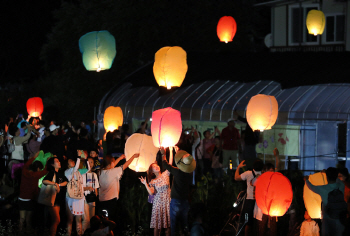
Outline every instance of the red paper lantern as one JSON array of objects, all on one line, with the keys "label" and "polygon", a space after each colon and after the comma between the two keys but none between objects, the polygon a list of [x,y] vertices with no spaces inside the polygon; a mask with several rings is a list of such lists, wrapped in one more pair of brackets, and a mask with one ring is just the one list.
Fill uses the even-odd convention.
[{"label": "red paper lantern", "polygon": [[260,176],[257,180],[255,191],[255,196],[257,204],[264,214],[271,216],[283,216],[288,209],[292,201],[293,197],[292,185],[289,180],[285,176],[280,173],[276,172],[266,172]]},{"label": "red paper lantern", "polygon": [[182,132],[182,128],[181,113],[178,111],[170,107],[158,110],[157,110],[152,113],[152,120],[151,129],[153,141],[154,146],[158,148],[161,147],[166,147],[175,146],[178,142],[180,138]]},{"label": "red paper lantern", "polygon": [[229,16],[223,16],[219,21],[217,27],[217,34],[221,42],[227,42],[225,43],[231,42],[236,33],[237,29],[237,25],[236,22],[233,17]]},{"label": "red paper lantern", "polygon": [[35,97],[28,99],[28,100],[26,104],[28,114],[33,117],[37,117],[41,116],[42,113],[44,108],[42,100],[40,97]]}]

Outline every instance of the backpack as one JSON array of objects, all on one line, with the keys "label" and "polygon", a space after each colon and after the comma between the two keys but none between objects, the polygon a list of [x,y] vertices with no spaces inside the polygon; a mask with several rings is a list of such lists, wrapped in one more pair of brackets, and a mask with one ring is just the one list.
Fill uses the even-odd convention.
[{"label": "backpack", "polygon": [[344,217],[346,217],[347,209],[347,204],[344,199],[344,194],[339,189],[335,189],[328,193],[328,203],[326,206],[326,212],[328,216],[333,219],[340,219]]},{"label": "backpack", "polygon": [[[67,187],[67,191],[68,197],[72,198],[73,199],[82,199],[84,196],[83,186],[82,182],[82,177],[78,170],[72,174],[72,179],[68,182]],[[75,179],[75,174],[78,177],[76,178]]]}]

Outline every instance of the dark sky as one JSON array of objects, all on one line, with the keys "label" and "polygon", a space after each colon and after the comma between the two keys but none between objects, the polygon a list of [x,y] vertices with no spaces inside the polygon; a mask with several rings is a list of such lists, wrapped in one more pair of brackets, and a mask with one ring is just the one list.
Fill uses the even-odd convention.
[{"label": "dark sky", "polygon": [[43,0],[17,1],[7,0],[2,2],[0,10],[0,30],[1,36],[0,40],[2,52],[0,54],[0,63],[2,67],[0,74],[1,84],[11,81],[17,81],[21,79],[32,79],[40,76],[42,68],[40,64],[39,57],[41,47],[46,41],[46,36],[49,32],[54,22],[52,15],[52,10],[59,8],[60,4],[60,0]]}]

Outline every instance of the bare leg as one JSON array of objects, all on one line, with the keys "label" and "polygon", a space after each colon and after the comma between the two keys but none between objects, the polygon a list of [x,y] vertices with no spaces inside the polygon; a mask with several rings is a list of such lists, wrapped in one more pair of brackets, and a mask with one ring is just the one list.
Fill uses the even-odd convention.
[{"label": "bare leg", "polygon": [[171,228],[170,227],[165,229],[166,230],[165,234],[166,232],[166,236],[170,236],[171,234]]},{"label": "bare leg", "polygon": [[76,227],[77,235],[80,236],[82,235],[82,215],[76,215],[75,217],[76,223]]},{"label": "bare leg", "polygon": [[82,232],[83,234],[88,227],[89,229],[90,220],[92,216],[90,216],[90,214],[89,207],[90,207],[88,203],[85,200],[84,207],[84,214],[82,218]]},{"label": "bare leg", "polygon": [[31,232],[32,230],[32,223],[31,225],[32,221],[31,223],[32,219],[32,213],[34,212],[30,211],[27,211],[26,218],[26,230],[27,232]]},{"label": "bare leg", "polygon": [[59,213],[60,209],[60,206],[52,206],[54,207],[49,207],[49,212],[51,217],[52,223],[50,230],[50,234],[51,236],[55,236],[56,234],[58,224],[59,226],[60,221],[60,217]]},{"label": "bare leg", "polygon": [[160,236],[161,230],[161,229],[154,228],[154,236]]},{"label": "bare leg", "polygon": [[67,222],[67,235],[71,235],[72,229],[72,225],[74,216],[71,212],[67,203],[66,202],[66,206]]},{"label": "bare leg", "polygon": [[27,211],[21,210],[20,213],[19,228],[20,231],[23,231],[24,224],[26,220],[26,217]]}]

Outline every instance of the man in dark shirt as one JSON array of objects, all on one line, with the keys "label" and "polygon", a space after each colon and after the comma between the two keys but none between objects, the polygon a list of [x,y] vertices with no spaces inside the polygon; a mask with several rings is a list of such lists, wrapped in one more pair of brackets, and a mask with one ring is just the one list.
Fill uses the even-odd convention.
[{"label": "man in dark shirt", "polygon": [[230,164],[230,160],[232,160],[232,169],[236,169],[239,163],[238,157],[239,153],[240,145],[240,136],[239,132],[237,128],[235,128],[235,122],[238,118],[231,118],[227,120],[228,126],[222,130],[221,136],[223,152],[223,169],[225,170],[226,174]]},{"label": "man in dark shirt", "polygon": [[191,174],[196,167],[196,163],[193,157],[186,152],[182,150],[177,152],[175,156],[175,163],[178,167],[174,167],[168,163],[165,153],[165,149],[161,150],[163,162],[163,168],[169,171],[174,177],[171,189],[170,215],[171,225],[171,234],[172,236],[176,235],[176,227],[178,223],[178,220],[180,220],[182,224],[182,228],[188,231],[187,218],[188,220],[189,203],[188,201],[192,176]]}]

